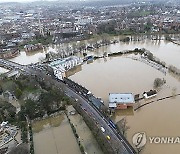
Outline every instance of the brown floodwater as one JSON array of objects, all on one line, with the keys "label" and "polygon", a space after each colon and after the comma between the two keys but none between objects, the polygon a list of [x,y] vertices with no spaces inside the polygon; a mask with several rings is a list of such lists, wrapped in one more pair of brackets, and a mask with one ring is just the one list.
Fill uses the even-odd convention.
[{"label": "brown floodwater", "polygon": [[16,57],[11,59],[10,60],[21,64],[28,65],[26,64],[36,63],[40,61],[41,59],[45,58],[45,51],[41,50],[39,51],[32,52],[26,53],[25,51],[21,51],[20,53],[21,54]]},{"label": "brown floodwater", "polygon": [[0,68],[0,74],[6,73],[10,70],[5,69],[1,67]]},{"label": "brown floodwater", "polygon": [[[82,66],[73,70],[66,76],[73,75],[70,78],[86,87],[98,97],[100,97],[104,100],[106,105],[108,105],[108,94],[111,92],[117,92],[121,93],[130,92],[134,94],[141,94],[145,91],[152,89],[154,79],[158,77],[163,78],[167,81],[160,91],[155,99],[172,95],[174,88],[176,93],[180,93],[179,81],[170,75],[168,73],[166,76],[157,70],[143,63],[124,57],[113,57],[105,59],[99,59],[94,62],[89,64],[85,64]],[[127,138],[131,144],[132,142],[132,136],[137,132],[145,131],[147,136],[179,136],[180,124],[180,111],[179,113],[180,105],[180,97],[174,97],[176,98],[163,100],[146,106],[136,111],[131,108],[124,110],[117,111],[113,119],[118,123],[122,118],[126,117],[127,121],[127,125],[131,128],[127,132]],[[127,43],[122,42],[99,48],[100,49],[87,53],[89,54],[102,55],[103,51],[108,53],[126,50],[130,50],[136,48],[145,48],[153,53],[157,57],[164,61],[169,65],[171,64],[179,68],[180,68],[180,46],[163,40],[152,40],[146,39],[142,41],[131,41]],[[62,128],[57,127],[53,128],[53,132],[57,132],[57,137],[62,141],[54,142],[52,135],[52,131],[44,130],[34,136],[36,141],[35,148],[45,154],[47,152],[52,153],[56,151],[48,151],[52,148],[47,147],[55,147],[56,143],[61,147],[66,146],[62,139],[66,139],[66,135],[70,135],[69,131],[66,133],[61,133],[68,130],[66,121],[62,121]],[[175,154],[179,154],[180,148],[180,144],[150,144],[148,141],[144,149],[143,148],[142,154],[167,154],[171,153]],[[23,50],[20,55],[12,60],[19,63],[24,64],[36,63],[41,59],[45,57],[46,52],[60,49],[63,46],[52,46],[46,50],[38,52],[26,53]],[[74,140],[73,143],[68,142],[69,145],[73,145],[67,150],[71,150],[74,148],[73,153],[75,154],[79,152]],[[142,101],[139,103],[145,103],[149,101]],[[38,147],[45,147],[42,149]],[[72,138],[72,135],[68,138]],[[67,152],[72,153],[72,151]],[[40,152],[36,153],[40,154]]]},{"label": "brown floodwater", "polygon": [[[179,68],[180,68],[179,58],[180,56],[180,45],[174,44],[174,43],[163,40],[151,40],[147,38],[145,40],[139,41],[121,42],[107,46],[102,47],[97,50],[87,53],[90,54],[102,55],[103,52],[108,52],[106,53],[121,51],[125,50],[129,50],[137,48],[147,48],[145,49],[152,51],[155,56],[159,58],[163,61],[165,61],[168,65],[171,64]],[[70,44],[54,45],[49,45],[51,46],[47,48],[39,51],[28,52],[22,51],[21,52],[19,56],[11,59],[12,61],[17,62],[23,64],[27,64],[34,63],[38,62],[44,58],[46,53],[51,51],[56,53],[58,50],[64,48],[64,49],[68,46],[74,44],[72,43],[68,43]],[[87,43],[93,42],[90,40],[86,40],[88,41],[81,41]],[[113,37],[118,40],[119,40],[120,37]]]},{"label": "brown floodwater", "polygon": [[[71,121],[75,127],[77,133],[79,137],[79,140],[83,146],[86,153],[89,154],[103,154],[102,150],[101,149],[98,144],[93,135],[81,116],[78,114],[74,114],[76,115],[69,115],[69,117]],[[72,106],[68,106],[67,111],[68,109],[68,113],[75,110]]]},{"label": "brown floodwater", "polygon": [[[78,145],[71,128],[67,119],[65,115],[62,115],[64,120],[60,123],[60,125],[56,127],[51,125],[51,123],[47,123],[45,120],[43,127],[45,128],[42,130],[37,133],[36,132],[36,131],[33,133],[33,137],[35,154],[71,154],[71,153],[75,154],[79,154],[81,153]],[[39,125],[42,125],[42,122],[40,121]],[[54,120],[52,117],[52,121]],[[58,122],[54,122],[54,124],[56,123]],[[35,130],[39,130],[39,128],[37,129]],[[61,117],[60,122],[62,119]],[[37,122],[36,125],[38,126]]]},{"label": "brown floodwater", "polygon": [[144,48],[150,51],[157,57],[163,61],[164,61],[169,65],[173,65],[179,68],[180,68],[180,49],[180,45],[174,44],[174,43],[163,40],[152,40],[146,39],[142,41],[135,41],[125,42],[127,43],[121,42],[116,44],[112,44],[108,46],[103,47],[97,50],[96,52],[100,54],[101,56],[102,52],[108,52],[108,53],[120,51],[127,50],[133,50],[136,48]]},{"label": "brown floodwater", "polygon": [[[108,94],[111,92],[123,93],[130,92],[134,94],[141,94],[145,91],[149,90],[153,88],[153,83],[155,78],[163,78],[166,80],[166,84],[162,87],[157,96],[154,100],[171,95],[172,95],[174,88],[176,93],[180,92],[179,81],[170,75],[169,74],[165,75],[159,71],[145,64],[138,61],[135,61],[125,57],[113,57],[105,59],[99,59],[90,64],[84,64],[81,71],[70,77],[73,80],[83,85],[98,97],[100,97],[104,100],[106,105],[108,105]],[[179,109],[180,107],[180,97],[174,97],[176,98],[160,101],[146,106],[134,112],[132,108],[130,108],[127,110],[118,110],[113,118],[118,123],[122,118],[126,117],[127,122],[127,126],[131,128],[127,132],[127,138],[130,143],[132,143],[132,137],[135,133],[140,132],[146,132],[146,136],[179,136],[180,124],[180,119],[178,118],[180,115]],[[149,140],[142,152],[144,154],[161,154],[159,153],[169,154],[170,152],[174,154],[179,154],[180,149],[180,145],[174,144],[149,144]],[[149,101],[142,101],[139,103],[145,103]]]}]

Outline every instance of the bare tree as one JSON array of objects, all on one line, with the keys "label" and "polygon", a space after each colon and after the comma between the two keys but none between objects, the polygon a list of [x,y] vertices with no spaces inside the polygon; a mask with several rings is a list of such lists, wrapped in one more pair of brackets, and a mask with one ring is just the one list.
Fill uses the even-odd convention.
[{"label": "bare tree", "polygon": [[125,116],[124,118],[120,120],[120,128],[119,128],[123,135],[125,135],[128,129],[130,129],[129,125],[128,127],[127,125],[127,121]]},{"label": "bare tree", "polygon": [[175,87],[173,87],[172,91],[172,95],[174,99],[177,94],[177,88]]}]

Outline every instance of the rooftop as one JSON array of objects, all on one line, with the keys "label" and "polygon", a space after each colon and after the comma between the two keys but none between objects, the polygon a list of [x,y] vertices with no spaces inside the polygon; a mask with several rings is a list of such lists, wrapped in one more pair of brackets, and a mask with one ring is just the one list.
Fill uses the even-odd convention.
[{"label": "rooftop", "polygon": [[133,103],[134,101],[134,97],[132,93],[110,93],[109,96],[109,102],[111,103],[115,102],[114,103],[116,102],[117,103],[124,103],[122,104],[127,103]]}]

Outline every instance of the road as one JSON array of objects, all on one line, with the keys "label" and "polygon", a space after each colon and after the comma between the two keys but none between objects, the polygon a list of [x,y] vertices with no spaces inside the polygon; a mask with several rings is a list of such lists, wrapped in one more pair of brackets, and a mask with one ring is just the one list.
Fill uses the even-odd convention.
[{"label": "road", "polygon": [[[78,100],[78,103],[81,103],[81,106],[84,111],[88,114],[90,118],[94,120],[95,122],[99,127],[103,127],[105,130],[104,134],[106,138],[106,136],[110,136],[111,139],[109,141],[111,145],[116,152],[116,153],[121,154],[133,154],[137,152],[131,147],[131,146],[128,142],[123,135],[118,133],[117,130],[112,127],[107,119],[103,116],[101,112],[97,110],[93,105],[92,107],[92,103],[87,100],[84,96],[75,91],[74,90],[67,87],[65,89],[66,93],[68,96],[77,100]],[[95,97],[94,99],[96,99]]]},{"label": "road", "polygon": [[[136,152],[122,134],[118,133],[116,129],[115,130],[106,118],[105,118],[99,110],[95,108],[89,100],[85,98],[83,94],[78,92],[74,89],[72,89],[69,85],[64,83],[61,81],[57,80],[53,77],[48,74],[42,70],[38,69],[37,68],[30,65],[22,65],[9,61],[1,59],[0,60],[0,66],[5,68],[19,70],[22,74],[29,75],[35,75],[42,78],[43,80],[45,79],[49,82],[55,86],[60,89],[63,87],[63,89],[68,97],[70,97],[76,100],[78,100],[78,102],[80,106],[89,117],[90,118],[94,121],[101,131],[101,127],[103,127],[105,129],[104,136],[107,141],[108,141],[115,152],[117,154],[135,154]],[[109,138],[111,139],[107,139],[107,136],[111,137]],[[94,99],[96,99],[98,98],[95,98],[93,95]]]}]

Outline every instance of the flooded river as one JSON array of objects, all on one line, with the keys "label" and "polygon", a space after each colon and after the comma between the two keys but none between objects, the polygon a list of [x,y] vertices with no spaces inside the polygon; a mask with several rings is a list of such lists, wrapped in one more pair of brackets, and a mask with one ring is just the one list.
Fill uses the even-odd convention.
[{"label": "flooded river", "polygon": [[[175,78],[168,74],[166,75],[155,69],[145,64],[126,57],[113,57],[105,59],[99,59],[89,64],[84,64],[82,68],[78,68],[79,73],[73,74],[76,72],[68,73],[72,75],[70,78],[84,86],[97,96],[102,98],[108,106],[108,94],[113,92],[122,93],[126,93],[140,94],[153,88],[153,83],[155,78],[164,78],[167,82],[158,93],[157,97],[153,100],[171,95],[174,93],[180,93],[180,82]],[[157,137],[161,136],[166,137],[174,137],[179,136],[180,124],[180,111],[179,113],[180,105],[180,97],[177,97],[153,103],[135,111],[131,108],[127,110],[123,110],[117,111],[113,119],[118,123],[122,118],[126,117],[128,129],[127,134],[127,138],[130,143],[132,143],[132,136],[138,132],[145,132],[148,137]],[[112,44],[87,54],[95,54],[100,55],[104,52],[110,53],[125,50],[130,50],[136,48],[145,48],[153,53],[157,57],[164,61],[169,65],[171,64],[179,68],[180,68],[180,46],[163,40],[158,41],[146,39],[143,41],[133,41],[126,43],[121,42],[116,44]],[[147,143],[141,154],[167,154],[171,153],[175,154],[179,154],[180,148],[180,144],[150,144],[148,139]],[[54,146],[52,136],[52,131],[45,130],[41,133],[37,133],[34,137],[37,142],[37,146],[35,148],[35,153],[39,146],[44,147],[44,151],[42,153],[50,150],[44,145],[48,144]],[[38,52],[28,55],[22,51],[20,56],[12,59],[14,61],[22,64],[26,64],[38,62],[41,57],[45,57],[46,51]],[[66,120],[62,122],[62,131],[69,129],[71,129],[66,127],[67,122]],[[73,142],[74,154],[78,153],[78,148]],[[57,128],[54,128],[53,131],[61,134]],[[57,138],[62,141],[61,135]],[[143,101],[140,103],[145,103],[149,101]],[[66,139],[65,135],[62,139]],[[61,148],[65,144],[60,145]],[[59,141],[59,144],[64,142]],[[48,139],[48,143],[44,144],[47,141]]]},{"label": "flooded river", "polygon": [[45,58],[45,53],[47,53],[43,50],[40,50],[40,51],[28,53],[24,51],[21,51],[19,56],[16,57],[11,59],[11,61],[13,61],[21,64],[28,65],[26,64],[36,63],[40,61],[41,59]]},{"label": "flooded river", "polygon": [[[144,48],[150,51],[157,57],[163,61],[167,63],[166,64],[170,65],[170,64],[175,66],[178,68],[180,68],[179,58],[180,56],[180,45],[175,44],[171,42],[164,40],[155,40],[145,39],[141,41],[119,42],[121,43],[111,44],[112,45],[102,47],[95,51],[97,55],[102,55],[103,52],[105,52],[109,53],[121,51],[126,50],[133,50],[136,48]],[[117,37],[115,37],[116,40],[120,39]]]},{"label": "flooded river", "polygon": [[[86,64],[82,66],[82,70],[69,78],[83,85],[97,96],[102,98],[105,102],[106,105],[108,105],[108,95],[110,92],[119,93],[126,93],[130,92],[134,94],[141,94],[145,91],[149,90],[153,88],[153,83],[155,78],[163,78],[166,80],[166,84],[162,88],[155,99],[164,97],[172,95],[173,89],[176,89],[176,93],[180,93],[179,81],[174,78],[168,74],[166,75],[155,69],[143,63],[124,57],[112,57],[114,58],[101,59],[97,60],[90,64]],[[180,124],[180,118],[176,118],[180,116],[179,107],[180,109],[180,96],[173,99],[169,99],[154,103],[144,107],[136,111],[131,108],[127,110],[118,110],[113,118],[117,122],[126,116],[127,124],[130,128],[127,132],[127,138],[131,144],[132,142],[132,137],[135,133],[140,132],[146,132],[146,136],[179,136]],[[161,153],[168,154],[171,152],[174,154],[178,154],[180,150],[180,146],[172,144],[167,145],[165,144],[149,144],[148,140],[146,145],[142,152],[144,154],[157,154]],[[147,101],[143,101],[142,103],[149,102]]]},{"label": "flooded river", "polygon": [[[179,58],[180,56],[180,46],[171,42],[170,42],[163,40],[151,40],[147,38],[141,41],[119,42],[121,43],[111,44],[112,45],[102,47],[97,50],[87,53],[89,54],[102,55],[103,52],[107,52],[108,53],[126,50],[132,50],[136,48],[145,48],[150,51],[157,57],[166,62],[168,65],[171,64],[179,68],[180,68]],[[20,55],[19,56],[12,59],[10,60],[23,64],[27,64],[34,63],[38,62],[44,58],[45,58],[45,54],[50,51],[52,52],[56,52],[60,49],[62,48],[66,48],[69,44],[65,44],[63,45],[52,45],[49,47],[43,50],[34,52],[29,52],[21,51]],[[90,40],[88,41],[82,41],[88,43],[89,43],[92,41]],[[113,38],[119,40],[120,37],[115,37]],[[71,44],[72,46],[73,44],[73,43]]]}]

